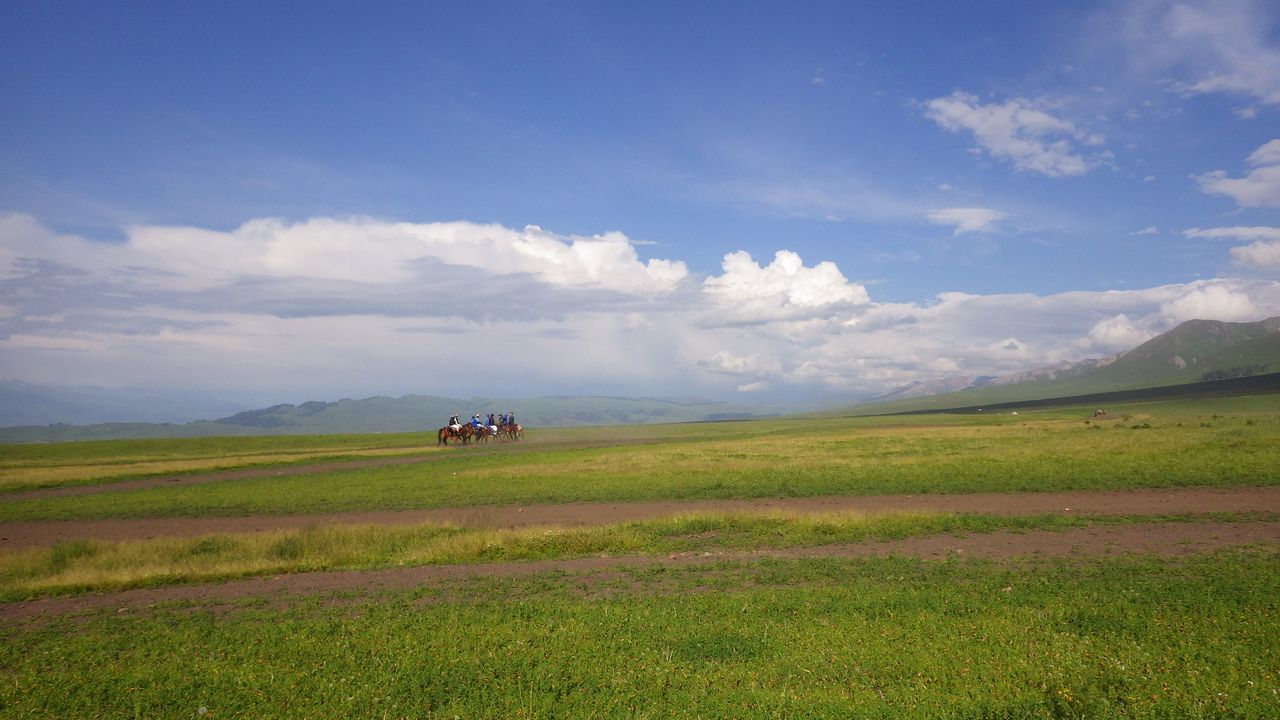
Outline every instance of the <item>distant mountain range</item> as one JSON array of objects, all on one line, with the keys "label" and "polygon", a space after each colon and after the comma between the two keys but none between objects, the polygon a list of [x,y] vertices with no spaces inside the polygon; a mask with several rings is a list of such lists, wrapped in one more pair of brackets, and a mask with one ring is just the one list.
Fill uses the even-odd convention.
[{"label": "distant mountain range", "polygon": [[1205,320],[1189,320],[1129,351],[1113,357],[1072,362],[1000,376],[953,377],[902,386],[868,401],[875,405],[859,409],[880,412],[968,406],[1081,395],[1218,380],[1280,372],[1280,316],[1256,322],[1240,323]]},{"label": "distant mountain range", "polygon": [[[417,395],[289,404],[229,414],[216,420],[187,421],[195,406],[175,406],[172,400],[137,394],[121,396],[96,388],[53,388],[0,380],[0,423],[22,427],[0,427],[0,443],[98,439],[280,434],[318,434],[431,431],[443,425],[451,414],[472,415],[514,411],[522,424],[537,427],[703,421],[763,417],[798,411],[803,408],[715,402],[696,398],[648,398],[563,396],[517,399],[485,398],[462,399]],[[1203,320],[1190,320],[1130,351],[1114,357],[1067,363],[1000,376],[953,377],[902,386],[853,409],[857,414],[931,410],[1064,397],[1219,380],[1280,372],[1280,316],[1257,322],[1237,323]],[[93,424],[67,424],[49,418],[71,415]],[[170,422],[138,422],[141,418],[157,419],[158,412]]]},{"label": "distant mountain range", "polygon": [[517,399],[477,398],[461,399],[432,396],[412,395],[398,398],[384,397],[281,405],[233,414],[219,419],[180,423],[142,423],[116,422],[85,425],[61,424],[0,428],[0,443],[132,438],[355,433],[436,431],[454,412],[465,418],[478,414],[514,412],[519,422],[530,427],[599,425],[705,421],[762,417],[795,411],[800,408],[726,403],[693,398],[647,398],[564,396]]},{"label": "distant mountain range", "polygon": [[202,396],[189,393],[169,394],[143,389],[109,389],[91,386],[52,386],[0,379],[0,427],[60,423],[152,422],[157,423],[182,423],[236,412],[252,405],[232,402],[225,398]]}]

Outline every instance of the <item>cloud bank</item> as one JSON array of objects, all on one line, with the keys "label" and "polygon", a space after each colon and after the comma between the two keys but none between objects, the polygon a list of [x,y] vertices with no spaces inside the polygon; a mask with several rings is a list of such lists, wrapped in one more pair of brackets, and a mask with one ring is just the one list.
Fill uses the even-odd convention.
[{"label": "cloud bank", "polygon": [[[745,252],[727,253],[717,273],[697,275],[678,259],[642,257],[640,246],[618,231],[589,236],[562,235],[534,226],[517,229],[478,223],[396,223],[366,218],[256,219],[228,231],[189,227],[130,226],[123,242],[101,242],[54,232],[29,215],[0,216],[0,376],[39,382],[253,391],[265,400],[286,401],[383,393],[502,394],[590,393],[818,398],[857,398],[907,382],[956,374],[989,374],[1118,352],[1188,319],[1251,320],[1280,313],[1280,283],[1262,278],[1224,278],[1126,291],[985,295],[946,293],[914,303],[883,303],[828,260],[812,262],[785,248],[763,263]],[[1266,244],[1264,248],[1240,250],[1239,262],[1273,262],[1274,228],[1186,230],[1188,237],[1225,238]],[[949,218],[960,231],[963,214]]]}]

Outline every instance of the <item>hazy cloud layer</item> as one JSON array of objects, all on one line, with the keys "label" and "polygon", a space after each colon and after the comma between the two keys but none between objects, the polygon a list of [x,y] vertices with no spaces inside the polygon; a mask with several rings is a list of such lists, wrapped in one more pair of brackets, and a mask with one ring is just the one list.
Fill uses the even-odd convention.
[{"label": "hazy cloud layer", "polygon": [[994,209],[969,207],[971,208],[949,208],[930,212],[927,216],[931,223],[942,225],[950,225],[954,227],[954,232],[956,236],[984,231],[990,229],[1007,215]]},{"label": "hazy cloud layer", "polygon": [[1153,20],[1166,31],[1168,40],[1180,53],[1188,71],[1189,78],[1178,87],[1188,94],[1225,93],[1242,95],[1270,105],[1280,104],[1280,54],[1266,36],[1267,28],[1259,22],[1258,2],[1229,1],[1159,3]]},{"label": "hazy cloud layer", "polygon": [[[920,303],[881,303],[834,264],[781,249],[766,263],[742,251],[726,254],[719,274],[691,275],[680,260],[640,258],[636,245],[619,233],[580,237],[467,223],[421,224],[325,218],[296,223],[257,219],[226,233],[197,228],[133,227],[124,242],[106,243],[55,233],[28,216],[0,217],[0,359],[0,375],[38,382],[252,390],[269,399],[294,400],[387,392],[700,394],[800,398],[859,397],[910,381],[956,374],[989,374],[1122,351],[1186,319],[1251,320],[1280,313],[1280,282],[1224,278],[1131,291],[1075,292],[1045,296],[944,293]],[[1188,229],[1187,236],[1271,243],[1273,228]]]}]

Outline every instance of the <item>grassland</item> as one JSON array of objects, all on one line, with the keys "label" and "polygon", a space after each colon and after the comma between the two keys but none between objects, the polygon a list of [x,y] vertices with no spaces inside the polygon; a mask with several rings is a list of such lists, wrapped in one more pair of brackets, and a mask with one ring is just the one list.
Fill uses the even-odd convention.
[{"label": "grassland", "polygon": [[122,492],[0,503],[0,521],[90,518],[314,513],[368,509],[387,510],[478,505],[661,499],[675,500],[901,493],[948,493],[1276,484],[1280,481],[1280,413],[1268,411],[1278,403],[1243,397],[1211,409],[1136,405],[1104,421],[1082,420],[1080,410],[986,417],[932,416],[926,418],[765,421],[647,427],[620,443],[617,430],[530,432],[528,442],[453,449],[432,456],[430,462],[280,477],[263,477]]},{"label": "grassland", "polygon": [[[548,570],[517,577],[461,576],[411,590],[327,592],[281,601],[136,603],[0,625],[0,716],[9,717],[768,717],[1280,717],[1280,540],[1178,558],[1127,554],[1071,559],[755,558],[751,552],[963,533],[970,537],[1113,526],[1142,528],[1168,518],[905,513],[826,515],[746,512],[691,515],[594,527],[470,528],[440,524],[404,527],[338,526],[113,543],[86,538],[34,550],[0,550],[0,603],[52,595],[71,604],[91,590],[108,606],[118,588],[190,587],[246,575],[504,562],[710,554],[702,563]],[[434,437],[386,436],[130,441],[0,448],[0,469],[12,471],[9,498],[0,493],[0,523],[57,519],[220,516],[571,502],[1194,487],[1280,485],[1280,395],[1188,403],[1133,403],[1095,421],[1085,407],[987,416],[804,419],[531,432],[525,442],[434,450]],[[178,471],[209,482],[110,491],[121,480]],[[330,459],[420,455],[412,464],[326,470]],[[17,487],[90,485],[100,493],[16,500]],[[264,466],[295,469],[299,474],[259,477],[221,475],[231,469]],[[1274,511],[1211,518],[1238,524],[1276,520]]]},{"label": "grassland", "polygon": [[[1057,530],[1107,524],[1178,520],[1189,523],[1191,516],[1006,516],[928,512],[844,513],[765,512],[691,513],[656,520],[585,527],[465,528],[450,524],[430,523],[411,526],[331,525],[259,533],[219,534],[190,538],[168,538],[123,542],[80,540],[0,555],[0,601],[47,595],[211,581],[266,574],[478,563],[790,548],[900,539],[946,533],[987,533],[999,531]],[[1234,521],[1275,519],[1274,514],[1216,513],[1214,519]]]},{"label": "grassland", "polygon": [[71,442],[67,443],[0,446],[0,494],[37,488],[89,484],[160,475],[255,467],[279,466],[299,463],[424,452],[422,433],[346,435],[281,437],[216,437],[212,438]]},{"label": "grassland", "polygon": [[11,717],[198,717],[289,717],[319,716],[452,718],[621,717],[849,718],[1274,717],[1279,713],[1277,559],[1273,552],[1237,551],[1177,560],[1133,558],[1027,567],[974,562],[941,564],[899,559],[769,562],[624,574],[584,592],[578,576],[461,582],[453,587],[359,598],[330,598],[285,609],[250,604],[232,613],[175,608],[60,621],[24,630],[2,630],[0,712]]}]

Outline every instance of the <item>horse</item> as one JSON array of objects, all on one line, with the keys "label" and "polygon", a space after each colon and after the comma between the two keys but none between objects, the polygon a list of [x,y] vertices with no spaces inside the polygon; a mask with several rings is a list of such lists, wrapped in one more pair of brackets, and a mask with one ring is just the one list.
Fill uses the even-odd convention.
[{"label": "horse", "polygon": [[459,436],[464,444],[468,444],[474,435],[474,431],[469,424],[464,424],[458,432],[458,438]]},{"label": "horse", "polygon": [[489,438],[493,436],[493,432],[489,426],[485,425],[480,425],[475,431],[477,441],[488,442]]},{"label": "horse", "polygon": [[452,427],[446,426],[439,429],[438,434],[438,445],[448,445],[448,438],[453,435]]},{"label": "horse", "polygon": [[521,425],[517,423],[511,423],[505,426],[508,437],[513,440],[520,440],[523,436],[523,430]]}]

